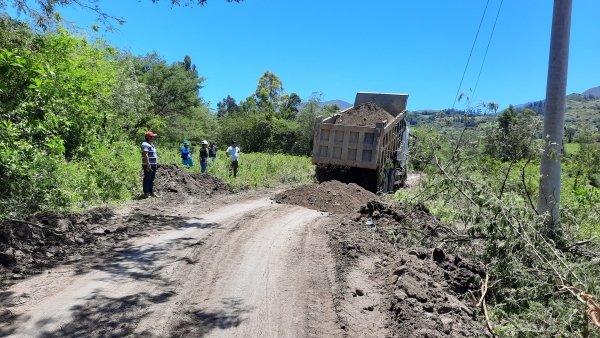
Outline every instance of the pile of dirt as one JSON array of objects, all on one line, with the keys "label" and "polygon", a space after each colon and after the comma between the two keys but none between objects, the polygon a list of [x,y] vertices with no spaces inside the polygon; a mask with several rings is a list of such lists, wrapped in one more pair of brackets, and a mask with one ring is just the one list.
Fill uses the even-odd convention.
[{"label": "pile of dirt", "polygon": [[369,102],[364,104],[350,108],[339,115],[335,121],[335,124],[354,125],[360,126],[375,127],[376,123],[384,121],[384,120],[391,121],[394,117],[384,109],[371,102]]},{"label": "pile of dirt", "polygon": [[0,277],[5,280],[10,279],[21,279],[30,274],[38,273],[44,268],[69,260],[75,252],[91,243],[95,242],[98,235],[104,235],[104,231],[98,234],[91,229],[99,224],[103,224],[115,215],[113,210],[108,208],[98,208],[86,212],[66,215],[46,214],[40,214],[22,219],[5,222],[0,229]]},{"label": "pile of dirt", "polygon": [[377,182],[378,175],[376,170],[366,169],[354,167],[343,166],[327,164],[317,164],[315,168],[315,177],[318,182],[326,182],[334,180],[344,183],[354,183],[371,192],[376,193],[378,189]]},{"label": "pile of dirt", "polygon": [[[378,302],[362,309],[363,313],[370,311],[379,311],[382,316],[388,319],[385,330],[395,337],[456,337],[489,336],[487,329],[477,317],[479,313],[473,306],[471,292],[478,296],[481,282],[485,275],[483,267],[458,254],[451,254],[438,248],[440,238],[452,234],[452,230],[441,223],[423,207],[414,211],[406,210],[400,205],[388,205],[378,201],[372,201],[361,207],[360,212],[341,217],[338,225],[330,230],[330,246],[335,256],[338,284],[343,286],[337,304],[363,304],[346,297],[349,289],[354,297],[369,298],[364,293],[365,282],[356,276],[356,271],[365,271],[372,290],[377,290],[377,297],[370,297],[367,302]],[[341,310],[340,321],[350,328],[357,319],[345,314]],[[365,261],[375,262],[368,266],[363,265]]]},{"label": "pile of dirt", "polygon": [[379,199],[376,195],[353,183],[345,184],[335,180],[316,184],[309,184],[285,191],[275,195],[275,201],[278,203],[290,204],[302,206],[307,208],[335,214],[345,214],[358,211],[360,207],[369,201]]},{"label": "pile of dirt", "polygon": [[187,195],[211,195],[220,192],[229,192],[231,188],[230,185],[215,177],[207,173],[190,173],[180,166],[175,164],[163,164],[158,167],[154,188],[156,192],[162,195],[168,194]]}]

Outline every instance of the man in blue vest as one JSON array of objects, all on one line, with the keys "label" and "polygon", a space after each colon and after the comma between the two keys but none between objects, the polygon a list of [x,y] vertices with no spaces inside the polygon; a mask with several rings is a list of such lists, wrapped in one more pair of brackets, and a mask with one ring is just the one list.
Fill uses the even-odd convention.
[{"label": "man in blue vest", "polygon": [[157,135],[151,131],[145,132],[145,141],[141,144],[142,152],[142,167],[144,172],[143,185],[143,190],[145,197],[157,197],[154,192],[153,185],[157,168],[157,154],[156,149],[153,143],[154,140]]}]

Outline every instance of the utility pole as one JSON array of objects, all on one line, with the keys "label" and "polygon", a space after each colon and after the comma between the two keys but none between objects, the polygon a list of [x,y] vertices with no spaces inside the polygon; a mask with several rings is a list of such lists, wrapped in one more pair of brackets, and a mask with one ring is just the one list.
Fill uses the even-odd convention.
[{"label": "utility pole", "polygon": [[555,235],[559,229],[559,215],[561,184],[564,125],[566,106],[566,92],[570,35],[572,0],[554,0],[548,73],[546,97],[546,109],[544,119],[543,135],[545,142],[544,152],[541,159],[540,172],[541,176],[538,201],[538,214],[549,213],[550,218],[548,229],[551,235]]}]

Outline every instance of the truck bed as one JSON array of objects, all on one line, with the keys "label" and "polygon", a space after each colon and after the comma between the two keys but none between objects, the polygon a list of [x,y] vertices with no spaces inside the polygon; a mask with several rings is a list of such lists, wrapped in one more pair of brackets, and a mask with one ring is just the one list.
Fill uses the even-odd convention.
[{"label": "truck bed", "polygon": [[[385,163],[385,157],[381,152],[394,137],[390,134],[396,132],[399,122],[403,120],[406,113],[403,112],[396,115],[391,121],[376,123],[375,127],[368,127],[349,125],[335,124],[336,115],[325,119],[318,117],[316,121],[312,160],[313,164],[327,164],[354,167],[368,169],[374,169],[381,168]],[[343,110],[341,114],[347,110]]]}]

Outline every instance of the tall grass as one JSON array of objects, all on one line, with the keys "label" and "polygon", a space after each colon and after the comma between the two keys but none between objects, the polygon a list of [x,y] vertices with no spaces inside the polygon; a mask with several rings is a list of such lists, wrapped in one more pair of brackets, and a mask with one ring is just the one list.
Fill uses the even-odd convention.
[{"label": "tall grass", "polygon": [[[224,151],[220,150],[214,163],[209,160],[209,165],[207,172],[212,175],[219,178],[235,187],[240,187],[245,186],[253,188],[262,187],[274,187],[282,185],[291,186],[299,185],[314,182],[313,176],[314,172],[313,166],[309,157],[278,154],[256,153],[241,153],[239,159],[239,166],[236,179],[231,175],[230,168],[231,161],[227,156]],[[180,146],[171,146],[166,149],[162,149],[157,145],[159,153],[159,163],[172,163],[181,164],[180,151]],[[187,169],[191,172],[201,172],[198,148],[193,153],[194,167]]]}]

